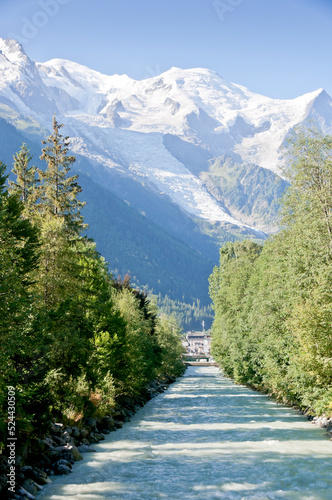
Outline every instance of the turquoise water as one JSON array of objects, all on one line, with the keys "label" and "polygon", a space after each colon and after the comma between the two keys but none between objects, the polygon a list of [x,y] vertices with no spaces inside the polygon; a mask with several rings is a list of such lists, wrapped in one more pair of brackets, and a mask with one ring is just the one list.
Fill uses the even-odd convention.
[{"label": "turquoise water", "polygon": [[121,429],[106,436],[105,441],[93,446],[95,453],[84,454],[84,461],[75,463],[72,473],[68,476],[59,476],[38,495],[38,499],[94,500],[111,499],[131,500],[184,499],[299,499],[332,499],[332,443],[325,435],[325,431],[310,423],[296,411],[275,403],[267,397],[244,387],[235,385],[214,367],[189,367],[184,375],[164,393],[153,399],[143,408]]}]

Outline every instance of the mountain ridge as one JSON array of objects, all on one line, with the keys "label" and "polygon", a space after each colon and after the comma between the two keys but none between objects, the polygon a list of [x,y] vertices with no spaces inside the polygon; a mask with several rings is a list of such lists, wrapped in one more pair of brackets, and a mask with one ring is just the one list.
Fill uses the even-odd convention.
[{"label": "mountain ridge", "polygon": [[[48,128],[54,112],[65,125],[65,131],[70,137],[73,152],[86,158],[100,176],[113,177],[126,176],[173,202],[190,217],[217,226],[221,224],[228,230],[233,228],[257,238],[265,238],[265,233],[274,232],[276,224],[276,210],[264,210],[256,203],[248,202],[246,207],[234,204],[235,197],[224,196],[224,183],[213,187],[214,182],[229,174],[229,165],[225,159],[229,158],[245,172],[255,172],[260,168],[270,171],[279,179],[283,160],[280,149],[296,126],[313,121],[326,132],[332,132],[332,100],[322,88],[289,100],[274,99],[252,92],[244,86],[227,81],[215,72],[204,68],[184,69],[173,67],[160,75],[141,80],[135,80],[126,75],[105,75],[80,64],[63,59],[55,59],[42,63],[31,61],[17,41],[0,39],[0,115],[15,125],[23,117],[39,123],[41,128]],[[208,179],[211,160],[220,172]],[[281,193],[276,188],[270,201],[274,206]],[[16,120],[9,116],[11,111],[19,114]],[[257,176],[265,179],[271,184],[270,176]],[[248,175],[238,182],[246,182]]]}]

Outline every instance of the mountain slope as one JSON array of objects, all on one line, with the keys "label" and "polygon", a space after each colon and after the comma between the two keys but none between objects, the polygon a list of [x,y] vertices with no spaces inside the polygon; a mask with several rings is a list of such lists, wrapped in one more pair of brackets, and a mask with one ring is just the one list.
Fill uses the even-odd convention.
[{"label": "mountain slope", "polygon": [[45,127],[49,126],[51,114],[55,112],[66,125],[66,131],[71,137],[74,152],[87,158],[101,176],[108,170],[143,183],[146,189],[168,198],[190,217],[228,228],[237,227],[257,237],[263,237],[259,229],[273,230],[275,226],[275,210],[264,210],[254,202],[251,217],[243,217],[241,207],[227,202],[219,188],[217,198],[202,179],[201,173],[210,171],[208,162],[214,158],[231,158],[236,165],[250,165],[249,171],[258,167],[279,174],[281,159],[279,149],[295,125],[314,120],[327,131],[332,131],[332,100],[322,89],[291,100],[278,100],[255,94],[244,87],[228,82],[214,72],[206,69],[182,70],[174,67],[159,76],[137,82],[125,75],[104,75],[76,63],[60,59],[54,59],[45,63],[32,63],[18,42],[11,40],[0,40],[0,103]]},{"label": "mountain slope", "polygon": [[122,272],[130,270],[141,283],[145,282],[157,292],[173,292],[178,299],[187,294],[191,297],[200,292],[206,297],[206,274],[218,257],[218,245],[226,241],[246,237],[261,240],[277,229],[278,203],[288,183],[279,175],[283,160],[279,150],[296,125],[314,123],[325,132],[332,133],[332,99],[321,89],[290,100],[278,100],[255,94],[244,87],[227,81],[213,71],[201,68],[186,70],[172,68],[161,75],[141,81],[134,80],[125,75],[104,75],[76,63],[60,59],[39,63],[30,60],[23,48],[16,40],[0,40],[0,116],[16,128],[10,130],[5,124],[7,141],[2,138],[2,152],[6,160],[16,131],[37,151],[35,141],[46,137],[54,112],[65,127],[65,134],[70,136],[72,150],[78,159],[75,169],[80,172],[88,203],[86,214],[99,248],[113,267]]},{"label": "mountain slope", "polygon": [[[191,303],[198,297],[203,305],[209,304],[207,281],[218,255],[217,246],[206,237],[199,235],[197,239],[192,236],[195,249],[178,238],[176,228],[168,232],[131,207],[92,179],[90,174],[81,171],[94,171],[85,158],[78,157],[71,173],[79,173],[79,182],[83,190],[81,198],[88,203],[82,212],[89,226],[88,235],[96,241],[98,250],[109,263],[110,268],[116,277],[118,273],[123,276],[128,272],[132,277],[133,283],[140,286],[169,297]],[[11,167],[14,153],[19,150],[23,142],[27,143],[33,155],[32,163],[40,168],[45,168],[44,163],[39,160],[42,144],[24,136],[5,120],[0,119],[0,160],[7,164],[9,174]],[[184,218],[182,221],[178,220],[178,233],[183,232],[186,225],[188,236],[193,229],[190,225],[191,221]]]}]

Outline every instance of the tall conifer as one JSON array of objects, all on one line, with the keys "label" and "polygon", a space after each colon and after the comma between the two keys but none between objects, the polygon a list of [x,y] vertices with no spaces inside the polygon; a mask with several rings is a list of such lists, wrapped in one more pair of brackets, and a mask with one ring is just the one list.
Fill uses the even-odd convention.
[{"label": "tall conifer", "polygon": [[47,165],[46,171],[39,170],[38,172],[42,183],[41,188],[41,194],[42,212],[49,215],[54,216],[63,217],[65,222],[67,232],[73,236],[79,235],[86,226],[83,223],[83,218],[79,210],[86,204],[77,199],[81,189],[77,182],[78,176],[68,176],[72,165],[75,161],[75,157],[68,155],[69,145],[69,137],[65,137],[60,134],[60,129],[64,126],[58,123],[54,115],[53,122],[53,131],[47,140],[41,141],[45,146],[42,150],[41,160],[46,161]]},{"label": "tall conifer", "polygon": [[37,169],[33,166],[29,166],[32,158],[30,151],[24,142],[19,152],[14,157],[14,161],[12,171],[16,178],[16,182],[9,181],[9,193],[18,195],[23,203],[24,207],[24,215],[29,216],[37,199],[36,185],[39,181],[36,177]]}]

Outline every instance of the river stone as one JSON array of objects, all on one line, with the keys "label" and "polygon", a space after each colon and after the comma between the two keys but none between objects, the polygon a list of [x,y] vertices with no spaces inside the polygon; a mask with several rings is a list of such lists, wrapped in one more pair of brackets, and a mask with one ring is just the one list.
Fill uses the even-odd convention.
[{"label": "river stone", "polygon": [[86,429],[82,429],[80,432],[81,439],[82,438],[87,438],[89,436],[90,432]]},{"label": "river stone", "polygon": [[39,465],[42,465],[43,467],[48,466],[52,463],[51,462],[50,458],[44,453],[39,456]]},{"label": "river stone", "polygon": [[80,430],[76,427],[73,427],[72,430],[72,436],[76,439],[80,438],[81,434]]},{"label": "river stone", "polygon": [[55,423],[51,425],[50,433],[53,435],[61,436],[63,428],[63,424],[59,423]]},{"label": "river stone", "polygon": [[61,459],[60,460],[56,462],[54,466],[54,470],[55,474],[60,475],[66,475],[70,473],[71,471],[71,464],[67,460]]},{"label": "river stone", "polygon": [[64,445],[66,446],[62,446],[55,449],[54,452],[57,452],[58,456],[70,462],[82,460],[82,457],[79,452],[76,446],[68,444]]},{"label": "river stone", "polygon": [[94,433],[91,433],[88,438],[89,444],[92,443],[98,443],[99,441],[95,435]]},{"label": "river stone", "polygon": [[69,462],[73,463],[75,460],[71,451],[68,446],[61,446],[52,450],[49,455],[53,462],[57,462],[59,459],[63,459]]},{"label": "river stone", "polygon": [[20,498],[27,498],[29,500],[35,500],[35,496],[22,487],[18,490],[19,499]]},{"label": "river stone", "polygon": [[105,440],[105,436],[103,434],[95,432],[94,435],[95,438],[99,441]]},{"label": "river stone", "polygon": [[62,446],[66,444],[66,442],[62,437],[58,436],[53,436],[53,439],[57,446]]},{"label": "river stone", "polygon": [[70,442],[71,438],[71,432],[70,434],[67,430],[62,434],[62,438],[66,443]]},{"label": "river stone", "polygon": [[115,424],[114,423],[114,419],[110,416],[106,416],[105,418],[104,416],[101,422],[101,426],[102,425],[107,428],[111,428],[110,429],[114,428]]},{"label": "river stone", "polygon": [[49,438],[51,437],[46,437],[43,441],[45,445],[46,449],[49,449],[57,446],[53,439]]},{"label": "river stone", "polygon": [[77,447],[73,445],[68,445],[67,447],[68,449],[71,453],[75,461],[79,461],[84,459],[83,458],[79,451]]},{"label": "river stone", "polygon": [[97,426],[97,418],[92,417],[88,417],[85,421],[86,425],[92,430],[95,430]]},{"label": "river stone", "polygon": [[42,488],[41,486],[37,487],[39,486],[31,479],[26,479],[23,484],[23,488],[30,493],[35,496],[38,492],[40,488]]},{"label": "river stone", "polygon": [[329,421],[328,420],[326,417],[322,417],[320,421],[320,426],[323,428],[327,428],[328,426]]},{"label": "river stone", "polygon": [[40,485],[44,485],[50,483],[51,481],[45,472],[37,467],[25,466],[23,467],[22,467],[21,471],[24,475],[26,479],[31,479],[36,483]]}]

